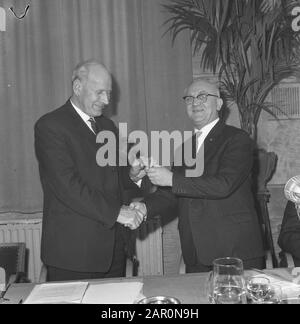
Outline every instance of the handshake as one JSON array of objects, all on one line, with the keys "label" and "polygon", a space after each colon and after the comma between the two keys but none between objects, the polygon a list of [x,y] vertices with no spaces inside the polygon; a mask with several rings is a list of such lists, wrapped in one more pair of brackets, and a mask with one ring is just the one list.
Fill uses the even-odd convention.
[{"label": "handshake", "polygon": [[147,209],[145,204],[141,202],[133,202],[128,206],[123,205],[118,216],[117,221],[119,223],[125,226],[125,227],[129,227],[132,231],[139,227],[142,222],[146,220],[147,214]]}]

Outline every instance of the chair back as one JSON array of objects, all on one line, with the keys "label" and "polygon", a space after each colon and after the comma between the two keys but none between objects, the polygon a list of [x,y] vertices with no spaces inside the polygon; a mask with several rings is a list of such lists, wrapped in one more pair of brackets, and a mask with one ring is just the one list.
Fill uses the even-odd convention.
[{"label": "chair back", "polygon": [[21,276],[25,276],[26,272],[25,265],[26,252],[26,248],[25,243],[0,243],[0,267],[5,268],[6,278],[6,284],[8,284],[14,277],[13,282],[18,282]]},{"label": "chair back", "polygon": [[293,258],[291,254],[282,250],[280,250],[279,255],[279,267],[282,268],[290,268],[299,267],[300,265],[300,260],[296,258]]},{"label": "chair back", "polygon": [[273,238],[268,208],[268,203],[271,195],[267,187],[267,183],[271,178],[276,168],[277,160],[277,155],[273,152],[267,152],[262,149],[256,151],[254,162],[253,174],[254,190],[254,196],[256,205],[256,209],[258,216],[265,250],[266,254],[266,268],[278,268],[278,262],[275,251]]}]

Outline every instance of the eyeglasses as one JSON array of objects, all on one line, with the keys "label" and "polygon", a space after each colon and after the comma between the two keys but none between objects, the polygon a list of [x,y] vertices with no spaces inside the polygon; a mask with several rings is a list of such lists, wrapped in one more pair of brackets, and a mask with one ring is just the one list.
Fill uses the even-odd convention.
[{"label": "eyeglasses", "polygon": [[203,103],[207,102],[208,97],[210,96],[219,98],[219,96],[212,94],[206,93],[202,93],[195,97],[193,96],[184,96],[183,99],[187,105],[190,105],[196,103],[194,102]]}]

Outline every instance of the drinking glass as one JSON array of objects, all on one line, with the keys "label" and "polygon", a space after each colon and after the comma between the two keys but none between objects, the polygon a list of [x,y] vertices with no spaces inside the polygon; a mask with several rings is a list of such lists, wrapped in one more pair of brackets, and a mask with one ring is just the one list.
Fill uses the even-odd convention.
[{"label": "drinking glass", "polygon": [[228,257],[214,260],[213,263],[213,302],[216,304],[247,304],[245,281],[243,275],[243,265],[242,260],[236,258]]},{"label": "drinking glass", "polygon": [[251,299],[252,303],[256,303],[258,304],[263,303],[264,299],[268,298],[269,293],[271,288],[270,284],[270,280],[268,278],[261,276],[256,276],[254,277],[250,277],[247,281],[246,287],[247,289],[248,297]]},{"label": "drinking glass", "polygon": [[262,302],[262,304],[281,304],[282,302],[282,289],[280,285],[274,284],[271,283],[269,286],[269,291],[267,295]]},{"label": "drinking glass", "polygon": [[206,282],[206,294],[209,304],[215,304],[214,300],[213,291],[214,291],[213,286],[213,273],[212,271],[208,273],[208,276]]}]

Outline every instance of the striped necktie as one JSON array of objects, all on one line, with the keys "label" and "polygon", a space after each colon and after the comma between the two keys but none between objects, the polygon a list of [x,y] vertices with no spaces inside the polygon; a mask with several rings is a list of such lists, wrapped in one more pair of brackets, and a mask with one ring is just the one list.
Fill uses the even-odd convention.
[{"label": "striped necktie", "polygon": [[97,135],[99,131],[95,120],[92,116],[88,121],[90,122],[92,130],[93,130],[96,135]]}]

